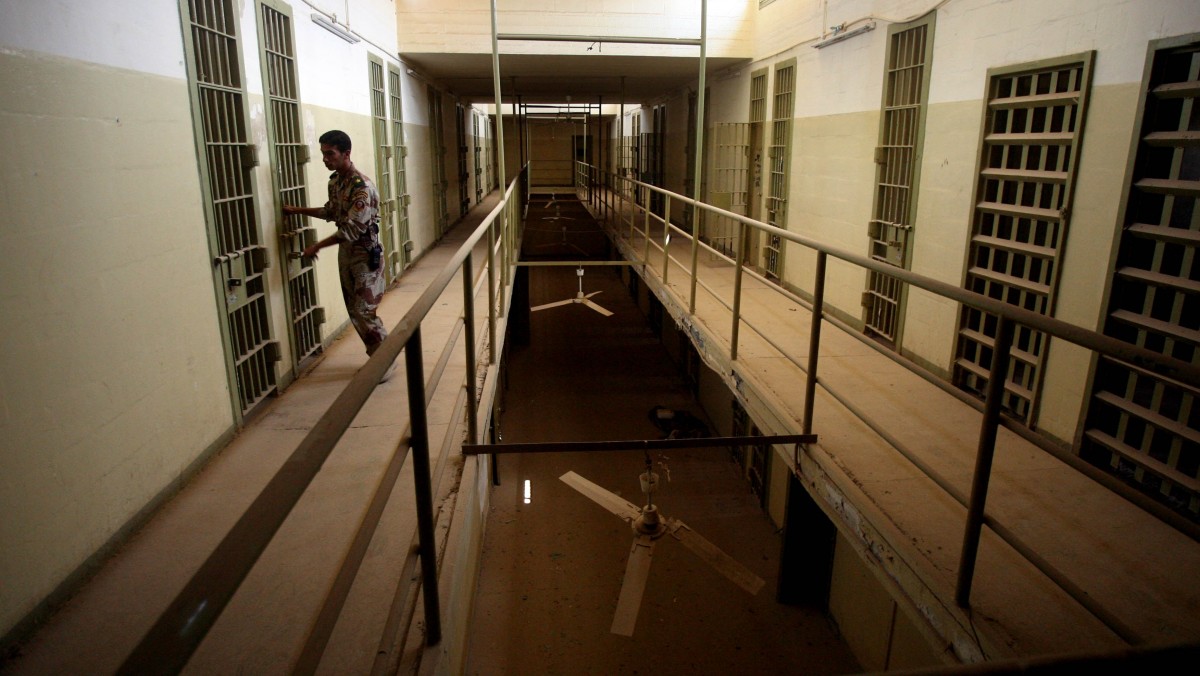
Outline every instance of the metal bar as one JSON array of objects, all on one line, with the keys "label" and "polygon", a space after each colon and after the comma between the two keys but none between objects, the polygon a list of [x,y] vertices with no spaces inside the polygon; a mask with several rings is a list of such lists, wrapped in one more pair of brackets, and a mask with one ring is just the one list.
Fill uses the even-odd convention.
[{"label": "metal bar", "polygon": [[464,444],[461,451],[465,455],[546,452],[595,452],[684,449],[735,446],[761,444],[817,444],[818,436],[814,434],[793,435],[777,435],[667,439],[570,442],[541,442],[486,444]]},{"label": "metal bar", "polygon": [[743,275],[743,253],[747,238],[747,226],[743,223],[739,223],[739,239],[738,248],[736,252],[732,315],[730,361],[736,361],[737,357],[739,338],[741,303],[741,290]]},{"label": "metal bar", "polygon": [[1001,410],[1010,352],[1015,327],[1014,322],[1005,317],[999,317],[990,373],[988,381],[976,463],[959,566],[955,600],[959,606],[965,608],[969,607],[969,599],[979,544]]},{"label": "metal bar", "polygon": [[[517,34],[507,33],[496,36],[499,40],[512,41],[572,42],[642,44],[678,45],[685,46],[700,46],[703,39],[640,37],[566,35],[562,34]],[[493,9],[496,4],[493,0]]]},{"label": "metal bar", "polygon": [[[704,127],[706,95],[706,43],[707,21],[707,0],[701,0],[701,35],[697,100],[696,125],[693,180],[693,198],[700,203],[702,187],[701,183],[704,151]],[[689,314],[695,315],[700,229],[703,212],[693,206],[691,261],[691,273],[689,307]]]},{"label": "metal bar", "polygon": [[747,216],[704,204],[680,194],[650,185],[651,190],[750,226],[764,232],[866,269],[890,276],[906,283],[968,306],[1011,319],[1022,325],[1058,337],[1085,348],[1111,356],[1160,375],[1172,378],[1193,387],[1200,387],[1200,365],[1187,363],[1063,321],[1044,315],[901,268],[825,244],[812,238],[755,220]]},{"label": "metal bar", "polygon": [[643,265],[646,261],[603,261],[590,260],[586,261],[519,261],[514,264],[515,267],[551,267],[566,266],[570,267],[593,266],[630,266]]},{"label": "metal bar", "polygon": [[495,259],[495,220],[488,227],[487,261],[488,291],[489,354],[489,365],[496,363],[497,326]]},{"label": "metal bar", "polygon": [[427,418],[426,414],[420,326],[413,331],[404,348],[405,357],[411,432],[410,449],[413,462],[414,486],[420,547],[425,616],[426,645],[436,645],[441,639],[441,624],[437,575],[437,562],[433,523],[433,513]]},{"label": "metal bar", "polygon": [[467,405],[468,425],[468,437],[472,443],[478,442],[476,382],[476,353],[474,303],[474,293],[472,255],[468,254],[463,263],[462,272],[464,292],[464,306],[463,310],[465,335],[466,369],[466,386],[468,390]]},{"label": "metal bar", "polygon": [[813,426],[812,422],[817,375],[819,347],[823,314],[823,301],[825,285],[827,255],[823,252],[818,252],[816,264],[813,307],[810,317],[811,324],[807,374],[802,428],[804,433],[811,433]]},{"label": "metal bar", "polygon": [[664,255],[663,259],[662,276],[663,287],[668,287],[668,276],[670,260],[669,246],[670,244],[670,196],[666,196],[666,218],[664,219],[663,226],[664,237],[663,248]]}]

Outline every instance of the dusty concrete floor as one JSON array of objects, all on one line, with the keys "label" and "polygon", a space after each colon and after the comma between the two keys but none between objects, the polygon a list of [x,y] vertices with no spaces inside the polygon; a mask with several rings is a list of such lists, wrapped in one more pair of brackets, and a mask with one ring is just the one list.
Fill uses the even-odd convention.
[{"label": "dusty concrete floor", "polygon": [[[637,476],[646,461],[640,452],[523,454],[500,458],[501,485],[494,488],[469,651],[468,674],[802,673],[847,673],[859,667],[822,612],[781,605],[774,601],[780,538],[725,448],[653,455],[664,484],[655,501],[664,514],[678,518],[759,574],[768,584],[753,597],[726,580],[678,543],[663,540],[658,544],[634,635],[630,639],[609,632],[631,539],[630,527],[557,479],[570,469],[635,503],[640,499]],[[616,314],[607,318],[577,303],[532,313],[529,346],[513,348],[509,356],[509,386],[501,425],[505,441],[588,440],[662,438],[647,413],[658,405],[704,415],[612,268],[589,268],[584,277],[584,292],[603,291],[592,299]],[[556,267],[531,270],[530,305],[573,297],[578,287],[575,269]],[[531,500],[524,503],[524,482],[530,481]]]}]

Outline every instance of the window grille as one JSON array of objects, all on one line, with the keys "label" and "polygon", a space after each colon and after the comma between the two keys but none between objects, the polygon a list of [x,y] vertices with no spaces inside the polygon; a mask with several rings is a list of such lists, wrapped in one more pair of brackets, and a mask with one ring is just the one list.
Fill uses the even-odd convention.
[{"label": "window grille", "polygon": [[[875,260],[906,269],[910,267],[920,147],[927,92],[926,65],[930,56],[932,42],[929,38],[933,20],[932,15],[928,20],[909,28],[893,27],[889,40],[885,73],[880,139],[876,152],[877,171],[873,215],[868,227],[870,246],[869,255]],[[903,286],[893,277],[872,271],[868,273],[867,291],[864,297],[866,331],[894,344],[897,340]]]},{"label": "window grille", "polygon": [[[1070,201],[1090,79],[1092,57],[1091,53],[1033,67],[995,71],[989,75],[987,104],[965,284],[965,288],[1040,314],[1052,315],[1060,259],[1067,233]],[[1032,424],[1046,346],[1046,336],[1028,327],[1017,326],[1004,392],[1003,406],[1012,414]],[[995,315],[970,308],[962,308],[953,379],[960,387],[982,395],[991,363],[997,321]]]},{"label": "window grille", "polygon": [[[292,19],[289,7],[262,3],[259,18],[261,60],[266,86],[268,136],[275,188],[279,204],[306,205],[310,202],[304,167],[309,159],[309,150],[304,141],[299,99]],[[281,257],[286,279],[285,304],[289,312],[291,338],[293,350],[293,367],[318,353],[322,343],[320,329],[325,320],[324,309],[319,305],[313,262],[298,255],[317,240],[316,229],[306,217],[290,215],[280,223]]]},{"label": "window grille", "polygon": [[[1200,362],[1200,262],[1196,261],[1200,238],[1197,198],[1200,194],[1200,147],[1197,143],[1200,112],[1200,41],[1195,37],[1164,42],[1152,52],[1143,97],[1139,138],[1124,212],[1103,330],[1107,335],[1193,363]],[[1196,518],[1200,515],[1200,392],[1126,364],[1100,358],[1095,372],[1080,454],[1093,463],[1110,469]]]}]

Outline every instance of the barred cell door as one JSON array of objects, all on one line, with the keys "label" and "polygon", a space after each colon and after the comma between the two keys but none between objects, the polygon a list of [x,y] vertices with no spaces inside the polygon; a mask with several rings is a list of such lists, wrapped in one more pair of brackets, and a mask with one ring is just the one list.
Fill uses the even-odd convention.
[{"label": "barred cell door", "polygon": [[484,189],[483,142],[483,133],[480,113],[472,108],[471,113],[472,127],[473,151],[476,203],[482,200]]},{"label": "barred cell door", "polygon": [[[879,143],[876,150],[877,173],[873,215],[868,227],[871,259],[904,269],[910,268],[922,130],[928,86],[925,74],[932,47],[929,37],[933,19],[933,14],[918,25],[906,28],[894,25],[889,36]],[[865,331],[894,345],[898,341],[904,286],[894,277],[872,271],[868,275],[866,291],[863,298]]]},{"label": "barred cell door", "polygon": [[[768,224],[784,229],[787,227],[788,175],[791,146],[791,130],[794,107],[795,63],[776,68],[772,123],[772,138],[768,153],[769,165],[769,180],[767,200]],[[779,235],[767,234],[763,250],[764,273],[767,278],[778,282],[782,280],[784,255],[783,240]]]},{"label": "barred cell door", "polygon": [[[276,204],[309,205],[309,196],[303,165],[309,161],[309,150],[303,139],[303,128],[299,111],[299,99],[291,9],[285,4],[263,0],[259,17],[260,58],[266,87],[267,127]],[[308,218],[289,215],[280,224],[280,261],[286,276],[285,305],[289,313],[293,368],[316,355],[322,345],[320,329],[325,320],[324,310],[319,304],[312,260],[299,258],[300,251],[317,240],[316,231]]]},{"label": "barred cell door", "polygon": [[433,203],[436,213],[435,218],[436,232],[439,239],[449,227],[449,214],[447,202],[448,183],[446,176],[442,94],[430,84],[427,88],[430,143],[430,156],[433,196]]},{"label": "barred cell door", "polygon": [[397,241],[399,248],[390,252],[388,256],[389,279],[395,279],[411,261],[412,251],[412,243],[410,239],[408,210],[411,200],[407,187],[406,161],[407,149],[403,125],[401,83],[400,72],[390,64],[388,68],[389,97],[390,101],[391,153],[393,187],[392,194],[395,205],[391,210],[393,214]]},{"label": "barred cell door", "polygon": [[[1193,364],[1200,363],[1200,157],[1200,34],[1154,42],[1142,91],[1141,124],[1129,184],[1103,328],[1105,335]],[[1200,391],[1132,364],[1108,358],[1098,358],[1080,451],[1082,457],[1123,477],[1195,519],[1200,519]]]},{"label": "barred cell door", "polygon": [[[382,61],[374,55],[368,55],[368,70],[371,95],[372,126],[375,156],[375,174],[374,179],[380,199],[380,234],[385,260],[392,261],[402,243],[398,240],[395,224],[395,204],[390,158],[392,150],[388,140],[388,132],[387,95],[385,90],[384,69]],[[385,275],[389,284],[395,277],[394,266],[388,264],[385,268]]]},{"label": "barred cell door", "polygon": [[[964,288],[1039,314],[1053,315],[1061,258],[1069,233],[1070,209],[1090,87],[1093,52],[1034,64],[994,69],[988,76],[988,97]],[[1026,326],[1017,326],[1002,402],[1008,412],[1033,424],[1048,340],[1047,335]],[[956,385],[982,395],[988,378],[998,324],[996,315],[965,306],[961,311],[954,372]]]},{"label": "barred cell door", "polygon": [[470,207],[469,192],[468,150],[466,124],[466,108],[461,104],[456,103],[455,112],[456,140],[457,146],[458,188],[460,212],[460,216],[466,214]]},{"label": "barred cell door", "polygon": [[252,169],[256,162],[256,149],[248,141],[248,122],[241,50],[237,34],[239,17],[234,0],[181,0],[181,11],[196,138],[202,156],[201,171],[203,197],[213,261],[214,280],[223,312],[221,322],[227,349],[227,367],[236,392],[232,394],[238,414],[244,414],[277,389],[275,362],[280,358],[279,344],[273,338],[265,271],[269,264],[269,254],[262,241]]},{"label": "barred cell door", "polygon": [[[714,169],[709,201],[713,205],[738,214],[746,215],[750,173],[749,169],[750,123],[724,123],[716,125],[712,136]],[[738,239],[741,228],[737,221],[721,216],[710,215],[705,230],[711,246],[729,256],[733,256],[742,247]]]}]

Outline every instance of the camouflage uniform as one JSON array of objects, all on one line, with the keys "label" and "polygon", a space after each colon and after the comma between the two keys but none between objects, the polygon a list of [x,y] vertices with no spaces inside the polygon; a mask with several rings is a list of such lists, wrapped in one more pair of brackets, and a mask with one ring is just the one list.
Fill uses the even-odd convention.
[{"label": "camouflage uniform", "polygon": [[336,172],[330,176],[327,202],[322,209],[321,217],[336,224],[339,247],[338,259],[342,293],[351,322],[366,346],[369,356],[387,336],[387,330],[375,313],[385,288],[382,261],[382,248],[379,237],[379,200],[376,188],[369,178],[355,169],[343,178]]}]

